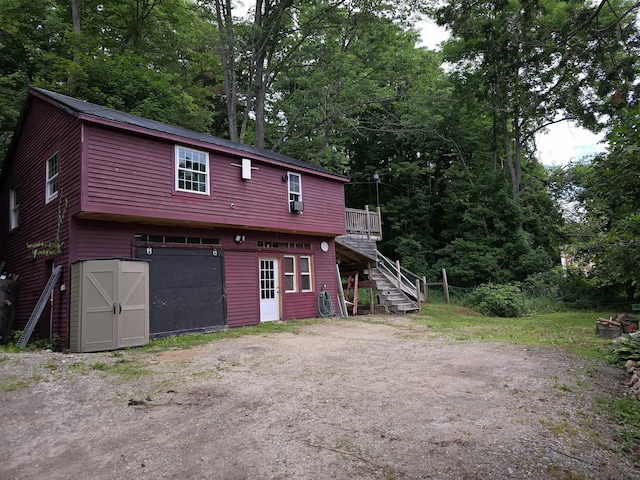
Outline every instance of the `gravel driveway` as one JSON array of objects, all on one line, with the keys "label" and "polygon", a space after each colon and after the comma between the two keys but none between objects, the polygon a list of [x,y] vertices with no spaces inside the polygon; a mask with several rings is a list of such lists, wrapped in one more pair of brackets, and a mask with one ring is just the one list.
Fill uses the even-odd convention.
[{"label": "gravel driveway", "polygon": [[258,335],[215,341],[201,347],[157,354],[136,350],[90,354],[32,353],[0,354],[0,393],[1,423],[0,479],[323,479],[638,479],[640,470],[616,452],[615,424],[603,402],[624,394],[624,372],[605,363],[578,359],[561,352],[492,343],[461,343],[437,335],[408,317],[366,317],[302,325],[297,332]]}]

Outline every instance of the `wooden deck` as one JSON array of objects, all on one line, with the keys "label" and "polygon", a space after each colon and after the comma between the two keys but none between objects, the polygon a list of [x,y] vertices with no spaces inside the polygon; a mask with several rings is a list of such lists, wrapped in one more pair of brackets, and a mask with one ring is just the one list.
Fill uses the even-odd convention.
[{"label": "wooden deck", "polygon": [[346,208],[346,230],[348,235],[362,235],[378,241],[382,239],[382,226],[379,206],[375,211],[370,210],[366,205],[364,210],[348,208]]}]

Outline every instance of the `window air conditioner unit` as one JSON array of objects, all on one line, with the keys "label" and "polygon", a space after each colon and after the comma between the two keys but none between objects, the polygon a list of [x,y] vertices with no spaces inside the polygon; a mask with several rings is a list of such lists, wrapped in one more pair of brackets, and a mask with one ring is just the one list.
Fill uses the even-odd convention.
[{"label": "window air conditioner unit", "polygon": [[291,212],[294,213],[303,213],[304,209],[304,203],[300,201],[292,201],[291,204]]}]

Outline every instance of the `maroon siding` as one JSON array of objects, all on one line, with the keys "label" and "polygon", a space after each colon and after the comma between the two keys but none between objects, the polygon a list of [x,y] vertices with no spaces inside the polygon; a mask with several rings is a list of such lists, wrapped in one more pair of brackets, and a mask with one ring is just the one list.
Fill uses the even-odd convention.
[{"label": "maroon siding", "polygon": [[175,143],[86,124],[85,133],[87,156],[87,184],[82,207],[85,212],[196,222],[213,225],[225,225],[282,231],[294,231],[333,236],[345,233],[343,182],[308,173],[302,173],[302,190],[305,209],[304,214],[291,214],[288,210],[288,183],[282,179],[288,169],[253,160],[252,180],[241,180],[241,169],[231,164],[239,164],[243,158],[220,154],[210,150],[210,195],[175,191],[174,163]]},{"label": "maroon siding", "polygon": [[225,252],[225,284],[227,299],[227,319],[229,327],[236,327],[250,325],[259,323],[258,256],[256,252],[231,252]]},{"label": "maroon siding", "polygon": [[[214,151],[212,146],[192,145],[201,151],[210,148],[211,195],[207,196],[174,191],[174,142],[87,123],[40,99],[30,95],[2,176],[0,195],[0,260],[6,260],[8,271],[19,275],[22,286],[14,328],[24,327],[45,285],[52,263],[64,265],[63,276],[54,295],[53,330],[67,347],[69,340],[70,263],[84,259],[135,256],[134,237],[135,233],[213,238],[220,239],[225,265],[228,324],[232,327],[259,323],[258,260],[260,256],[279,258],[280,284],[284,285],[283,258],[285,254],[309,255],[313,258],[314,292],[281,294],[282,319],[317,317],[317,296],[325,284],[335,304],[337,291],[333,237],[345,232],[343,181],[315,172],[281,166],[252,156],[254,169],[251,180],[241,180],[241,169],[231,164],[240,162],[242,157]],[[61,226],[62,253],[54,258],[30,257],[26,244],[55,240],[58,220],[58,200],[45,204],[46,160],[57,150],[59,163],[59,198],[68,204]],[[301,173],[305,211],[302,215],[288,213],[287,182],[282,179],[288,170]],[[9,232],[9,189],[18,186],[20,197],[19,227]],[[258,248],[259,240],[270,242],[311,243],[312,249]],[[43,333],[49,333],[46,313],[40,321]],[[243,234],[247,240],[239,245],[233,241],[236,234]],[[331,245],[329,252],[322,252],[319,243],[324,240]],[[103,220],[87,220],[92,216]]]},{"label": "maroon siding", "polygon": [[[163,235],[215,238],[220,240],[221,244],[219,248],[224,253],[225,283],[227,302],[227,319],[229,327],[247,326],[259,323],[259,257],[270,257],[280,259],[280,286],[284,286],[284,272],[282,266],[283,255],[307,255],[313,258],[313,292],[281,293],[282,319],[298,319],[318,316],[317,305],[317,297],[325,284],[336,307],[337,291],[334,242],[329,240],[330,248],[328,252],[322,252],[319,245],[326,238],[255,231],[244,231],[246,241],[240,245],[233,242],[237,231],[229,229],[213,229],[170,227],[140,224],[93,221],[77,221],[77,242],[71,260],[111,257],[135,257],[134,237],[136,233]],[[258,241],[288,243],[306,243],[311,245],[311,249],[257,248]]]},{"label": "maroon siding", "polygon": [[[79,207],[79,163],[81,143],[81,127],[76,119],[60,110],[43,102],[33,101],[25,106],[22,124],[15,134],[15,146],[5,166],[6,170],[1,192],[0,226],[3,238],[2,259],[7,261],[6,271],[19,274],[21,292],[16,313],[14,328],[20,329],[24,328],[48,279],[47,274],[51,263],[67,265],[69,248],[71,243],[69,224],[70,217]],[[31,243],[54,241],[56,236],[58,213],[58,200],[66,201],[68,206],[61,225],[62,254],[53,259],[41,257],[32,258],[26,244]],[[65,344],[68,337],[68,294],[55,289],[53,327]],[[59,188],[58,199],[45,204],[46,160],[58,151],[59,173]],[[19,227],[9,232],[9,189],[18,186],[20,203]],[[35,331],[48,334],[48,318],[43,315]],[[69,285],[70,271],[65,267],[61,281],[58,285]]]}]

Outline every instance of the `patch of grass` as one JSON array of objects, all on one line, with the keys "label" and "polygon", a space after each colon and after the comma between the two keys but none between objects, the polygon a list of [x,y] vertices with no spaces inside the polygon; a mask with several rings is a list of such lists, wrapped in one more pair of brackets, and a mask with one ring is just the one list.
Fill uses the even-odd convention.
[{"label": "patch of grass", "polygon": [[1,383],[0,384],[0,391],[9,392],[23,389],[36,384],[44,380],[43,376],[39,374],[34,374],[29,377],[14,376]]},{"label": "patch of grass", "polygon": [[92,369],[101,371],[105,371],[109,369],[109,365],[107,363],[99,361],[95,362],[90,365],[91,370]]},{"label": "patch of grass", "polygon": [[70,371],[79,372],[83,372],[89,369],[90,368],[86,363],[80,362],[75,362],[77,363],[70,364],[68,368],[69,368]]},{"label": "patch of grass", "polygon": [[299,320],[282,322],[267,322],[256,325],[229,329],[211,333],[202,333],[190,334],[173,337],[168,337],[149,341],[149,345],[135,349],[152,353],[156,353],[168,350],[179,350],[192,348],[207,344],[213,341],[237,338],[248,335],[261,335],[286,332],[295,334],[302,328],[317,324],[326,323],[329,319],[320,318],[316,319]]},{"label": "patch of grass", "polygon": [[222,378],[221,374],[217,371],[210,369],[208,370],[204,370],[196,372],[194,372],[190,375],[194,378],[199,379],[218,379]]},{"label": "patch of grass", "polygon": [[48,362],[41,364],[41,367],[45,369],[49,370],[52,372],[59,370],[60,366],[60,365],[53,361],[48,361]]},{"label": "patch of grass", "polygon": [[552,478],[562,480],[589,480],[589,477],[582,473],[577,473],[567,469],[552,464],[547,467],[547,472]]},{"label": "patch of grass", "polygon": [[542,421],[541,423],[546,426],[549,431],[557,437],[562,438],[572,438],[578,435],[580,431],[575,425],[569,422],[560,422]]},{"label": "patch of grass", "polygon": [[148,375],[154,373],[147,369],[147,364],[140,361],[132,361],[124,358],[120,358],[115,362],[110,364],[105,362],[97,361],[90,365],[90,368],[96,370],[119,375],[129,378],[137,378],[144,375]]},{"label": "patch of grass", "polygon": [[621,423],[618,431],[618,435],[621,439],[623,443],[623,449],[628,452],[633,452],[640,444],[640,401],[633,398],[623,397],[612,402],[613,412],[616,418]]},{"label": "patch of grass", "polygon": [[436,331],[451,336],[461,341],[475,340],[480,341],[500,341],[529,346],[550,347],[558,347],[581,357],[602,359],[611,348],[611,340],[601,338],[595,335],[596,319],[601,316],[610,317],[611,313],[567,311],[545,314],[528,317],[512,318],[486,317],[459,305],[425,304],[416,321],[428,325]]}]

